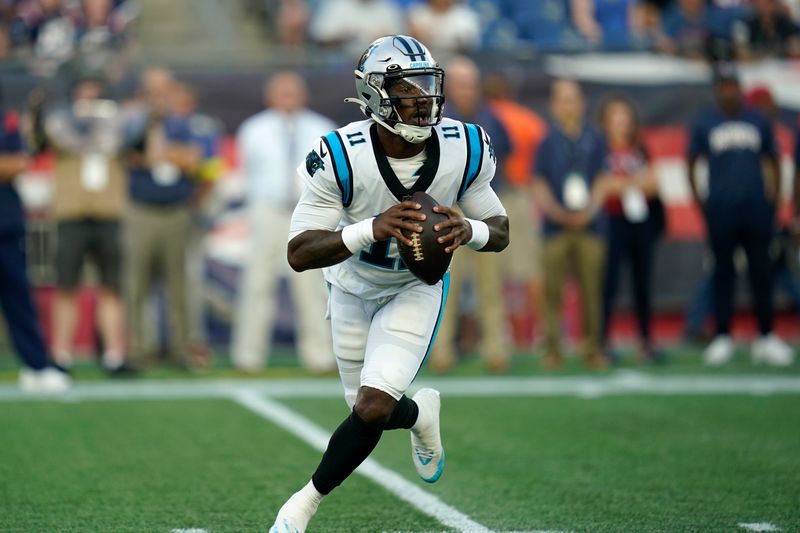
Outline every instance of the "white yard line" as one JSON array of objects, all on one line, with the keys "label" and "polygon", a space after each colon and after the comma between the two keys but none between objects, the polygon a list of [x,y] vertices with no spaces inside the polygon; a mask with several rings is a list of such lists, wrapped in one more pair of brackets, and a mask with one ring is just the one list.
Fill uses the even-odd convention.
[{"label": "white yard line", "polygon": [[759,523],[739,523],[738,526],[743,529],[750,531],[759,532],[777,532],[782,530],[772,523],[764,522]]},{"label": "white yard line", "polygon": [[185,529],[177,529],[171,529],[171,533],[208,533],[206,529],[195,528]]},{"label": "white yard line", "polygon": [[[508,396],[512,397],[565,396],[592,398],[613,395],[747,395],[800,394],[800,376],[737,375],[731,376],[656,376],[630,371],[621,371],[608,376],[590,377],[488,377],[421,379],[415,382],[414,387],[434,387],[447,397]],[[342,387],[337,379],[237,380],[188,379],[184,380],[137,380],[118,382],[79,382],[68,392],[56,395],[34,395],[20,391],[16,384],[0,384],[0,401],[43,400],[79,401],[94,400],[227,398],[241,392],[255,392],[275,398],[342,398]]]},{"label": "white yard line", "polygon": [[[438,497],[421,489],[392,470],[381,465],[375,460],[367,458],[356,471],[384,488],[400,499],[405,501],[423,513],[432,517],[441,523],[463,533],[492,533],[492,530],[476,522],[464,513],[445,503]],[[325,451],[329,438],[329,433],[298,413],[283,405],[252,392],[243,392],[233,397],[238,403],[289,432],[319,451]]]}]

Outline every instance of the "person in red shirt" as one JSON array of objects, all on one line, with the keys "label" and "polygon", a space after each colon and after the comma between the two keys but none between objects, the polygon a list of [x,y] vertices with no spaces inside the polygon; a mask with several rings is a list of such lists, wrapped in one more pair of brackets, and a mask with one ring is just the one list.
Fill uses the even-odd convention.
[{"label": "person in red shirt", "polygon": [[[641,360],[660,361],[662,356],[653,350],[651,335],[651,275],[655,240],[659,233],[658,181],[639,133],[638,117],[634,105],[625,96],[612,96],[603,102],[600,109],[599,119],[607,140],[609,152],[609,174],[605,209],[608,219],[607,242],[608,250],[603,295],[603,342],[608,345],[608,333],[623,262],[627,260],[631,268],[635,308],[638,321],[640,341],[639,356]],[[606,348],[606,353],[613,353]]]}]

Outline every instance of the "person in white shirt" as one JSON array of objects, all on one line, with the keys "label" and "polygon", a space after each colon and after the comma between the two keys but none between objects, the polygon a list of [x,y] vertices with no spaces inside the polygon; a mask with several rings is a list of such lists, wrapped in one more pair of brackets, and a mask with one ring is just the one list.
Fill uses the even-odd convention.
[{"label": "person in white shirt", "polygon": [[389,0],[328,0],[320,3],[319,8],[313,13],[310,28],[310,37],[316,42],[325,46],[340,46],[357,57],[370,42],[382,35],[402,32],[404,28],[404,16],[399,7]]},{"label": "person in white shirt", "polygon": [[421,40],[426,41],[434,53],[452,54],[474,50],[479,46],[481,37],[480,19],[476,11],[470,6],[457,0],[428,0],[427,2],[413,5],[408,10],[409,27],[412,35]]},{"label": "person in white shirt", "polygon": [[331,346],[330,330],[324,320],[327,297],[323,277],[319,270],[290,274],[285,251],[291,216],[303,186],[295,170],[304,155],[304,150],[318,138],[337,127],[331,120],[306,108],[307,90],[303,79],[294,72],[286,71],[274,75],[265,86],[264,97],[269,108],[247,119],[237,133],[237,147],[240,164],[246,180],[250,238],[249,255],[245,262],[233,332],[232,359],[235,366],[241,370],[252,371],[262,368],[268,359],[269,351],[267,341],[275,315],[277,300],[276,289],[278,279],[286,274],[296,311],[297,347],[301,365],[313,372],[328,372],[336,368]]}]

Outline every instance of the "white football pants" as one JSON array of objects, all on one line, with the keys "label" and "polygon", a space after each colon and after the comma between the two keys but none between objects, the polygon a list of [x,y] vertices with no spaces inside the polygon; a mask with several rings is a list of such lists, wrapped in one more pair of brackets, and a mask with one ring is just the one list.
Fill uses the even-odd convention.
[{"label": "white football pants", "polygon": [[366,386],[380,390],[399,400],[413,381],[429,352],[437,331],[446,300],[449,283],[449,274],[435,286],[419,284],[394,296],[377,300],[365,300],[331,286],[330,311],[334,351],[344,389],[346,402],[351,409],[354,405],[359,387]]}]

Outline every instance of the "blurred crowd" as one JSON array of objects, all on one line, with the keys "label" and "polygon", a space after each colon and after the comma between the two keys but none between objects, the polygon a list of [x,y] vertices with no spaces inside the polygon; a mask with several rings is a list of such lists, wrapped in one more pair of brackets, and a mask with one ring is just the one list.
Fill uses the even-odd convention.
[{"label": "blurred crowd", "polygon": [[[41,373],[63,375],[73,364],[73,343],[79,315],[76,293],[88,280],[97,290],[96,326],[100,364],[110,375],[129,375],[144,366],[167,364],[186,369],[211,364],[211,353],[203,337],[201,292],[204,231],[201,207],[224,170],[219,155],[220,123],[198,110],[194,90],[161,67],[142,72],[139,90],[133,99],[118,101],[109,98],[104,80],[86,76],[73,81],[66,100],[31,99],[31,106],[21,118],[9,110],[2,117],[4,133],[0,156],[0,262],[3,271],[2,298],[14,346],[31,372],[24,382],[35,388]],[[490,372],[506,372],[514,349],[508,316],[526,306],[536,318],[537,345],[524,347],[539,352],[544,369],[557,370],[565,361],[563,291],[574,283],[580,295],[582,343],[576,347],[588,369],[604,369],[617,360],[610,332],[621,274],[629,271],[638,326],[637,359],[662,364],[668,359],[654,342],[652,303],[654,251],[665,230],[664,207],[659,198],[659,182],[640,132],[636,104],[623,94],[606,94],[596,110],[589,109],[579,83],[563,79],[553,81],[546,117],[518,104],[513,85],[499,73],[482,76],[475,62],[463,55],[446,61],[447,116],[481,124],[491,136],[499,167],[493,184],[508,210],[513,242],[504,254],[481,254],[462,248],[453,262],[450,297],[429,362],[435,372],[449,371],[464,353],[464,337],[472,335]],[[704,359],[709,366],[728,363],[736,349],[731,336],[736,249],[745,251],[759,333],[753,345],[753,360],[781,367],[793,363],[793,350],[773,333],[775,282],[799,295],[798,280],[785,261],[778,261],[771,246],[782,233],[797,240],[799,219],[782,228],[775,225],[777,208],[790,199],[780,197],[777,179],[780,164],[774,135],[775,105],[767,88],[743,92],[734,74],[721,73],[714,83],[715,105],[691,125],[687,158],[698,205],[705,216],[714,265],[691,306],[701,306],[696,328],[713,315],[716,326]],[[237,159],[246,184],[245,205],[249,214],[248,254],[242,265],[229,349],[231,364],[242,371],[258,371],[268,363],[279,297],[277,280],[288,277],[295,318],[297,349],[301,365],[315,373],[335,369],[329,331],[324,320],[324,285],[319,271],[291,273],[286,262],[285,235],[301,189],[295,169],[308,147],[337,124],[308,108],[306,83],[296,72],[284,70],[269,78],[263,89],[264,109],[243,122],[236,135]],[[49,344],[40,331],[25,272],[24,214],[12,180],[26,168],[28,154],[52,153],[55,192],[48,212],[55,225],[54,265],[56,293]],[[700,191],[693,169],[701,158],[710,167],[706,193]],[[473,327],[465,323],[463,298],[476,300]],[[153,293],[159,286],[164,304],[154,304]],[[735,185],[724,180],[734,172],[738,176]],[[739,145],[756,142],[755,152]],[[93,265],[87,280],[84,262]]]},{"label": "blurred crowd", "polygon": [[137,5],[130,0],[1,0],[0,5],[0,61],[5,69],[18,68],[46,77],[67,71],[71,72],[84,71],[103,72],[107,78],[114,80],[120,78],[128,67],[134,46],[129,29],[137,16]]},{"label": "blurred crowd", "polygon": [[[143,72],[139,90],[134,98],[120,102],[110,98],[106,79],[86,75],[72,81],[65,98],[34,89],[27,112],[20,117],[10,111],[4,112],[4,159],[52,154],[54,191],[48,213],[55,226],[53,253],[56,294],[53,310],[51,344],[47,348],[32,312],[31,297],[3,300],[14,346],[29,370],[49,369],[48,359],[64,372],[71,368],[79,310],[76,292],[86,282],[84,264],[91,263],[97,292],[96,326],[101,366],[112,375],[134,374],[138,367],[163,360],[184,369],[205,362],[209,354],[197,349],[202,332],[199,321],[193,322],[190,309],[200,305],[189,286],[202,284],[199,269],[192,268],[193,252],[201,253],[196,236],[203,230],[197,211],[223,169],[217,153],[221,129],[219,122],[198,112],[193,88],[175,79],[167,69],[152,68]],[[0,189],[1,250],[12,254],[3,265],[3,289],[7,288],[8,270],[15,272],[18,280],[25,279],[24,212],[12,181],[28,165],[24,161],[4,174]],[[158,324],[162,322],[152,297],[155,286],[161,287],[165,300],[166,345],[162,350]],[[35,374],[27,381],[36,384]]]},{"label": "blurred crowd", "polygon": [[648,50],[700,59],[724,56],[747,60],[769,57],[800,57],[800,3],[796,0],[543,0],[531,1],[509,0],[247,0],[251,9],[262,16],[270,38],[275,42],[289,47],[300,48],[313,45],[359,52],[376,37],[392,33],[407,33],[425,42],[438,57],[484,49],[518,53],[522,51],[619,51]]}]

